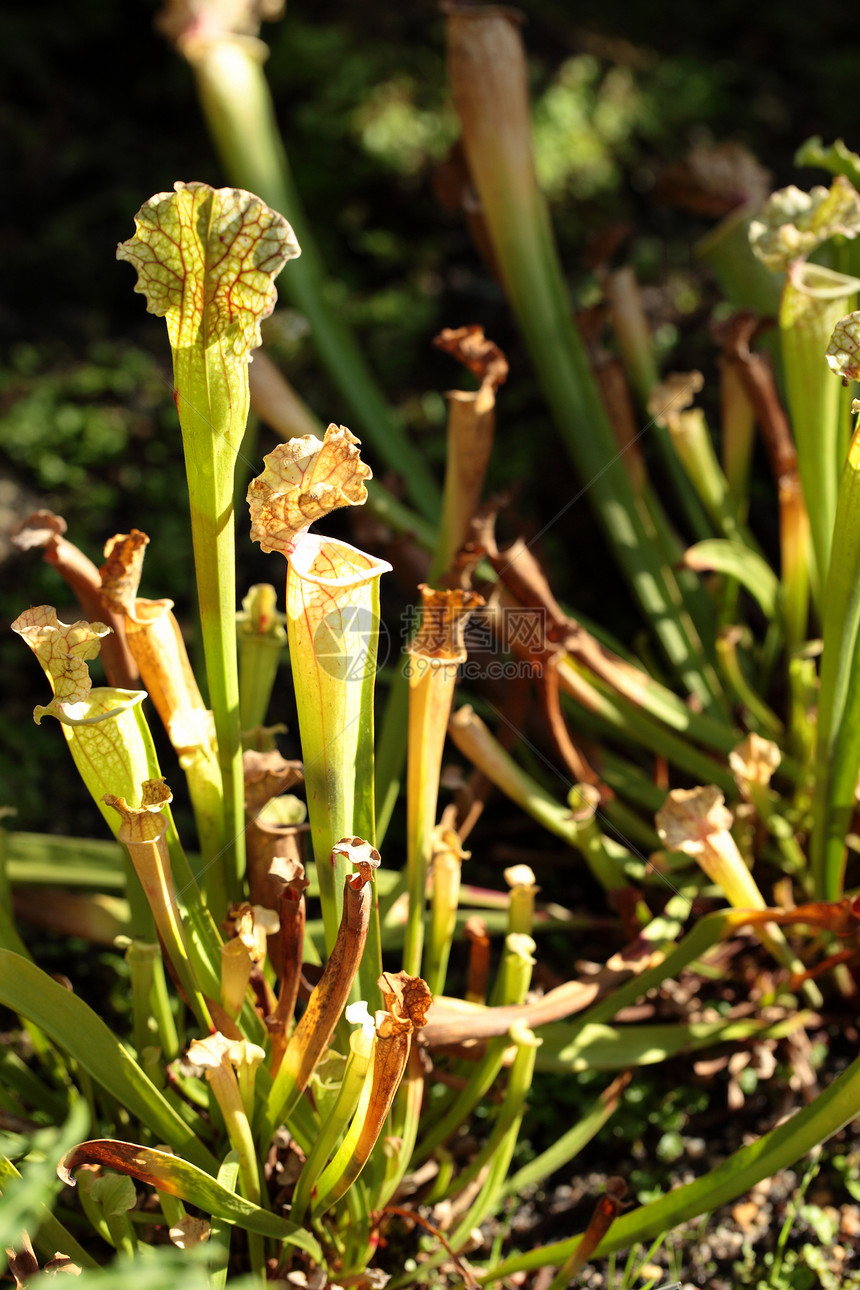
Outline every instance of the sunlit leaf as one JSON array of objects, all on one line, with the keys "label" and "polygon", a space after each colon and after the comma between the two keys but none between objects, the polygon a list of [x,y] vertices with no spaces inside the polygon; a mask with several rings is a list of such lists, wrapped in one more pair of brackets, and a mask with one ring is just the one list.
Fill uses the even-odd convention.
[{"label": "sunlit leaf", "polygon": [[130,1176],[147,1185],[176,1196],[210,1214],[251,1231],[301,1248],[318,1262],[322,1262],[322,1253],[316,1239],[308,1232],[230,1191],[209,1174],[175,1155],[125,1142],[108,1139],[96,1139],[81,1143],[65,1155],[58,1168],[59,1176],[67,1183],[74,1184],[73,1171],[83,1164],[94,1163]]}]

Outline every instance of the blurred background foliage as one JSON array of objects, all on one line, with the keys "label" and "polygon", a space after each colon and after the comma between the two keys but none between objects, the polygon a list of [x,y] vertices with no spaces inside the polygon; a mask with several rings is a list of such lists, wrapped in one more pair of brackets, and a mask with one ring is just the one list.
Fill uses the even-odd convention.
[{"label": "blurred background foliage", "polygon": [[[28,604],[50,601],[77,617],[58,576],[35,555],[10,554],[8,530],[37,505],[65,515],[71,537],[98,563],[104,539],[135,524],[155,536],[147,557],[143,594],[174,597],[181,616],[190,615],[191,564],[180,446],[163,327],[147,315],[114,251],[143,201],[178,178],[223,182],[200,117],[189,71],[152,28],[156,6],[143,0],[93,0],[75,7],[47,0],[38,6],[9,5],[0,18],[0,79],[7,89],[0,110],[6,202],[0,237],[4,284],[0,305],[0,678],[0,803],[17,806],[17,828],[95,832],[99,822],[43,805],[46,774],[53,803],[62,798],[67,761],[62,742],[31,726],[31,705],[44,699],[41,680],[7,625]],[[441,206],[433,176],[457,134],[446,91],[442,23],[433,3],[383,4],[378,0],[291,0],[285,19],[263,29],[271,49],[268,70],[292,168],[330,271],[331,297],[354,328],[388,396],[431,461],[441,468],[446,389],[460,378],[429,342],[442,327],[476,322],[509,353],[513,371],[501,399],[491,488],[518,487],[517,508],[533,531],[570,498],[571,477],[554,466],[557,443],[499,288],[474,250],[460,215]],[[781,184],[799,178],[791,165],[795,148],[812,133],[860,145],[855,55],[843,36],[835,2],[797,8],[723,0],[712,5],[535,0],[527,8],[537,165],[551,203],[574,305],[584,308],[599,296],[595,268],[615,238],[641,275],[663,360],[677,367],[709,361],[684,338],[706,320],[718,299],[692,248],[710,223],[655,201],[660,174],[694,145],[731,139],[748,145]],[[547,539],[543,550],[578,609],[602,617],[629,638],[633,627],[619,577],[595,552],[591,514],[575,506]],[[323,422],[346,420],[340,401],[317,365],[301,319],[282,309],[267,329],[270,349]],[[273,577],[265,556],[249,546],[239,554],[245,584]],[[590,569],[575,586],[565,572],[587,542]],[[254,461],[272,445],[265,432],[254,450]]]}]

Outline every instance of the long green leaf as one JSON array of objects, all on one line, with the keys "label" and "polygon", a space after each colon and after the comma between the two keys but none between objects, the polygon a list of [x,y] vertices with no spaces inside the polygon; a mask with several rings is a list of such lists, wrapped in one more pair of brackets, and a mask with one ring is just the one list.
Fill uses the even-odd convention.
[{"label": "long green leaf", "polygon": [[[210,1285],[207,1290],[222,1290],[226,1283],[229,1269],[231,1240],[234,1225],[213,1214],[210,1233],[208,1265],[210,1272]],[[239,1171],[239,1153],[234,1149],[229,1152],[222,1162],[217,1175],[217,1183],[235,1194]]]},{"label": "long green leaf", "polygon": [[67,1115],[69,1107],[68,1097],[46,1084],[23,1060],[11,1046],[7,1046],[0,1053],[0,1085],[6,1093],[13,1092],[20,1102],[29,1109],[34,1108],[40,1113],[48,1117],[48,1122],[59,1122]]},{"label": "long green leaf", "polygon": [[72,1171],[82,1164],[95,1163],[127,1175],[196,1206],[208,1213],[259,1235],[297,1246],[318,1262],[323,1263],[322,1249],[311,1233],[239,1196],[225,1187],[207,1172],[169,1153],[111,1139],[98,1139],[80,1143],[64,1157],[57,1171],[65,1182],[73,1182]]},{"label": "long green leaf", "polygon": [[[661,703],[662,713],[646,711],[645,703],[657,697],[657,689],[643,687],[640,705],[624,698],[610,685],[567,656],[557,665],[562,691],[576,702],[586,706],[585,711],[608,723],[613,729],[612,733],[622,732],[625,745],[635,742],[667,759],[690,774],[705,777],[705,782],[717,784],[728,792],[734,791],[734,780],[724,765],[673,732],[678,723],[669,703]],[[722,732],[707,739],[708,746],[714,748],[726,743],[728,751],[739,739],[728,722],[720,727],[716,721],[709,721],[709,729]],[[691,721],[685,734],[694,737]]]},{"label": "long green leaf", "polygon": [[65,837],[57,835],[14,831],[6,834],[6,861],[9,880],[16,885],[53,885],[94,887],[100,891],[124,891],[126,876],[123,848],[114,840]]},{"label": "long green leaf", "polygon": [[537,1067],[542,1071],[618,1070],[628,1067],[656,1064],[680,1053],[694,1051],[714,1044],[740,1041],[754,1037],[780,1037],[804,1025],[810,1014],[796,1013],[787,1021],[773,1025],[754,1019],[692,1023],[688,1025],[669,1024],[610,1026],[592,1023],[576,1029],[567,1023],[554,1023],[541,1028],[542,1046],[537,1055]]},{"label": "long green leaf", "polygon": [[5,903],[0,903],[0,946],[21,956],[29,957],[29,951],[21,939],[14,922],[10,908]]},{"label": "long green leaf", "polygon": [[0,1002],[36,1024],[57,1044],[64,1049],[104,1088],[163,1141],[202,1167],[216,1169],[218,1163],[133,1059],[108,1027],[87,1004],[71,993],[31,962],[7,950],[0,949]]},{"label": "long green leaf", "polygon": [[763,557],[742,543],[720,539],[707,539],[693,545],[685,552],[684,563],[686,567],[699,571],[714,571],[736,579],[753,596],[769,621],[777,617],[780,591],[779,579]]},{"label": "long green leaf", "polygon": [[618,1107],[622,1091],[629,1079],[629,1075],[621,1075],[610,1084],[589,1108],[583,1116],[550,1147],[515,1173],[505,1182],[503,1190],[505,1195],[522,1195],[525,1189],[547,1177],[573,1159],[596,1135]]}]

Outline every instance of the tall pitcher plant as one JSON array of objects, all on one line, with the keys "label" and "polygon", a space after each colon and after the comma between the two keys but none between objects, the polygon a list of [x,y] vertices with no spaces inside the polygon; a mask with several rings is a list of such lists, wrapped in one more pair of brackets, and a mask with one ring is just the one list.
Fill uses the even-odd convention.
[{"label": "tall pitcher plant", "polygon": [[[252,520],[252,537],[265,551],[282,553],[288,561],[286,592],[288,638],[296,689],[309,818],[318,873],[327,951],[332,952],[340,924],[347,859],[342,853],[332,854],[337,840],[355,834],[373,843],[375,830],[373,763],[373,702],[379,622],[379,579],[392,566],[344,542],[309,533],[309,526],[338,507],[364,503],[371,471],[360,458],[357,439],[344,427],[328,426],[323,442],[311,434],[281,445],[265,458],[266,471],[251,483],[248,494]],[[374,996],[381,967],[378,918],[375,906],[371,915],[367,949],[358,975],[365,999]]]},{"label": "tall pitcher plant", "polygon": [[254,196],[237,188],[214,190],[206,184],[178,182],[173,193],[158,193],[138,211],[135,236],[118,246],[117,257],[130,262],[138,272],[137,290],[146,296],[148,311],[166,319],[173,358],[174,396],[183,437],[204,652],[223,788],[223,825],[215,854],[203,860],[221,868],[227,893],[237,897],[244,868],[242,758],[236,637],[235,531],[233,508],[234,468],[247,424],[250,403],[248,366],[252,350],[261,343],[260,321],[271,313],[276,299],[274,280],[287,261],[299,255],[299,246],[287,221]]},{"label": "tall pitcher plant", "polygon": [[[787,397],[811,542],[796,554],[807,566],[823,642],[815,738],[817,746],[809,856],[816,894],[823,899],[837,899],[843,894],[848,835],[854,810],[860,758],[860,732],[857,720],[860,669],[858,585],[858,435],[851,435],[851,384],[858,378],[858,314],[855,310],[860,279],[842,271],[853,264],[850,244],[860,233],[860,194],[844,174],[837,174],[829,189],[818,185],[807,193],[793,186],[775,192],[749,227],[753,251],[768,269],[784,274],[779,314],[779,328]],[[812,254],[827,263],[812,263]]]},{"label": "tall pitcher plant", "polygon": [[[244,790],[235,615],[234,470],[249,412],[248,362],[260,339],[259,323],[275,307],[275,276],[300,250],[288,223],[259,199],[241,190],[178,183],[173,194],[157,194],[138,212],[135,237],[118,247],[118,256],[133,263],[150,312],[166,317],[174,364],[175,398],[183,434],[204,649],[223,797],[221,812],[210,812],[222,825],[203,834],[203,871],[216,870],[208,885],[214,893],[236,899],[244,873]],[[335,842],[358,833],[372,844],[374,829],[373,776],[359,771],[372,765],[373,703],[378,616],[378,581],[389,565],[352,547],[308,532],[310,524],[338,507],[364,503],[371,471],[360,459],[357,439],[344,427],[330,426],[322,442],[311,434],[282,445],[265,459],[266,470],[249,488],[253,537],[267,551],[281,551],[288,558],[287,621],[304,757],[309,816],[319,876],[327,952],[333,951],[341,919],[347,864],[342,855],[331,862]],[[374,997],[381,965],[375,905],[360,980],[365,997]]]}]

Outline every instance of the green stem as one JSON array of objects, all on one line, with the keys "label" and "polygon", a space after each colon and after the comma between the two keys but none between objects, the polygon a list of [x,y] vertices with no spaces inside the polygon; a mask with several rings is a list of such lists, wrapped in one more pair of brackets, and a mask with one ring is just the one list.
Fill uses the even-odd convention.
[{"label": "green stem", "polygon": [[547,830],[581,851],[580,838],[571,818],[569,809],[560,803],[520,767],[491,734],[487,726],[467,704],[454,713],[449,724],[449,732],[455,744],[466,757],[501,790]]},{"label": "green stem", "polygon": [[[617,793],[649,816],[653,816],[665,802],[665,792],[659,788],[642,768],[608,748],[603,748],[601,770],[606,783]],[[657,837],[652,828],[650,836]]]},{"label": "green stem", "polygon": [[[504,1063],[505,1054],[510,1045],[509,1035],[489,1040],[466,1085],[454,1098],[438,1121],[426,1135],[413,1154],[411,1163],[413,1168],[426,1159],[456,1131],[493,1085]],[[502,1004],[521,1004],[525,999],[530,983],[534,961],[531,956],[522,953],[517,945],[507,945],[503,961],[498,1001]]]},{"label": "green stem", "polygon": [[776,715],[754,691],[744,672],[738,652],[739,638],[743,633],[743,629],[730,627],[723,630],[718,638],[717,647],[721,668],[727,685],[752,718],[755,725],[772,737],[779,738],[784,732],[783,724]]},{"label": "green stem", "polygon": [[522,1195],[526,1189],[542,1181],[574,1159],[602,1128],[617,1108],[621,1090],[629,1077],[621,1076],[613,1082],[585,1113],[556,1143],[520,1169],[505,1182],[504,1195]]},{"label": "green stem", "polygon": [[721,452],[722,466],[736,514],[745,522],[749,507],[749,478],[755,441],[755,412],[748,398],[736,365],[725,360],[721,366],[720,398],[721,418]]},{"label": "green stem", "polygon": [[[455,1251],[463,1246],[472,1232],[496,1207],[501,1198],[507,1173],[519,1135],[527,1097],[531,1087],[536,1053],[541,1041],[525,1026],[514,1027],[506,1040],[516,1042],[517,1052],[510,1073],[504,1101],[497,1113],[492,1132],[477,1156],[457,1178],[454,1193],[458,1193],[486,1167],[486,1174],[476,1197],[450,1238],[449,1245]],[[404,1276],[392,1282],[393,1290],[402,1290],[408,1285],[425,1280],[428,1274],[446,1259],[448,1251],[441,1251],[421,1266],[408,1283]]]},{"label": "green stem", "polygon": [[846,856],[845,838],[855,806],[855,794],[860,758],[860,542],[860,429],[856,430],[840,484],[834,539],[839,558],[831,560],[824,597],[824,622],[818,724],[817,757],[811,856],[817,898],[832,901],[841,897]]},{"label": "green stem", "polygon": [[439,783],[446,729],[452,701],[459,659],[434,658],[424,654],[409,654],[408,786],[407,805],[407,886],[409,898],[402,967],[411,975],[420,974],[424,939],[427,876],[432,833],[435,825]]},{"label": "green stem", "polygon": [[375,757],[375,794],[377,803],[376,830],[378,846],[382,846],[400,791],[407,751],[407,738],[409,699],[409,681],[406,668],[398,665],[391,675],[388,696],[385,706]]},{"label": "green stem", "polygon": [[256,1151],[250,1125],[243,1106],[236,1076],[227,1065],[206,1072],[224,1119],[231,1146],[238,1152],[239,1166],[243,1189],[246,1198],[256,1205],[260,1204],[260,1184]]},{"label": "green stem", "polygon": [[176,900],[190,960],[201,990],[212,998],[217,996],[220,979],[220,949],[222,941],[209,907],[204,900],[193,874],[168,807],[164,813],[167,819],[166,837],[174,883]]},{"label": "green stem", "polygon": [[790,670],[792,657],[805,645],[808,633],[810,591],[810,565],[811,555],[809,519],[798,475],[794,473],[785,475],[779,482],[780,550],[782,598],[782,620],[784,627],[786,650]]},{"label": "green stem", "polygon": [[242,601],[243,608],[237,619],[237,635],[239,662],[240,722],[243,733],[264,725],[280,661],[286,650],[286,632],[283,625],[283,616],[276,612],[276,591],[270,584],[255,584]]},{"label": "green stem", "polygon": [[[726,767],[667,729],[649,712],[622,697],[609,685],[572,661],[564,660],[559,666],[559,677],[563,690],[590,712],[609,722],[616,733],[623,736],[625,743],[634,740],[652,752],[665,757],[672,764],[707,782],[716,784],[732,793],[734,782]],[[709,724],[709,732],[716,726],[720,731],[718,738],[711,734],[710,745],[717,751],[729,752],[741,738],[729,725],[719,727],[715,722]],[[697,718],[692,716],[689,725],[690,738],[698,727]],[[668,714],[674,718],[674,714],[667,708]],[[725,745],[721,750],[717,743]]]},{"label": "green stem", "polygon": [[490,1167],[489,1174],[477,1197],[467,1212],[451,1239],[452,1247],[457,1249],[495,1206],[504,1183],[520,1130],[526,1102],[532,1083],[537,1049],[541,1041],[523,1025],[515,1036],[512,1031],[510,1038],[515,1039],[517,1050],[511,1070],[503,1104],[499,1109],[493,1129],[482,1149],[457,1179],[457,1193],[475,1177],[487,1163]]},{"label": "green stem", "polygon": [[151,996],[154,979],[154,959],[161,954],[158,945],[133,940],[126,951],[131,987],[133,1027],[133,1041],[139,1060],[144,1048],[151,1046],[153,1037],[149,1025],[152,1013]]},{"label": "green stem", "polygon": [[[659,841],[652,825],[643,820],[640,816],[617,798],[605,802],[602,808],[603,818],[608,822],[610,835],[614,834],[628,846],[632,844],[637,847],[645,848],[648,852],[659,849]],[[612,780],[604,765],[604,780],[610,787],[614,787]]]},{"label": "green stem", "polygon": [[672,418],[670,425],[673,444],[689,479],[718,532],[728,541],[739,543],[748,549],[757,552],[758,547],[746,527],[739,521],[736,506],[727,481],[717,458],[703,413],[698,409],[690,409]]},{"label": "green stem", "polygon": [[627,880],[622,865],[606,848],[604,838],[597,825],[596,812],[600,799],[600,792],[595,786],[579,783],[571,789],[567,798],[571,813],[569,818],[577,849],[583,854],[595,878],[608,893],[627,887]]},{"label": "green stem", "polygon": [[444,989],[451,949],[456,935],[463,855],[455,835],[449,835],[440,842],[433,854],[433,885],[429,931],[423,966],[423,975],[432,994],[442,994]]},{"label": "green stem", "polygon": [[[385,1206],[397,1191],[411,1163],[420,1126],[425,1089],[425,1080],[421,1057],[413,1048],[410,1053],[405,1074],[398,1089],[391,1111],[389,1123],[390,1137],[400,1140],[398,1149],[390,1153],[385,1161],[385,1168],[383,1180],[374,1190],[380,1207]],[[380,1153],[376,1150],[371,1160],[371,1166],[379,1160]]]},{"label": "green stem", "polygon": [[789,744],[803,772],[798,776],[794,805],[804,811],[810,809],[816,749],[817,725],[815,720],[818,698],[818,678],[814,658],[794,655],[788,662],[788,676],[790,703]]},{"label": "green stem", "polygon": [[[228,465],[214,440],[212,453],[208,460],[194,459],[190,438],[186,437],[186,460],[196,576],[210,702],[214,716],[219,762],[223,783],[224,829],[221,854],[215,862],[223,876],[228,900],[237,900],[245,867],[244,822],[244,793],[236,632],[235,531],[233,507],[232,459]],[[176,401],[182,422],[184,401],[180,398]],[[177,390],[183,388],[177,377]]]},{"label": "green stem", "polygon": [[635,273],[632,267],[624,266],[608,276],[605,286],[605,294],[610,313],[611,325],[620,349],[628,377],[641,407],[645,407],[652,389],[659,379],[659,375],[651,332]]},{"label": "green stem", "polygon": [[[211,1290],[223,1290],[226,1284],[229,1264],[231,1238],[234,1230],[234,1225],[213,1214],[211,1221],[208,1264]],[[217,1183],[231,1191],[235,1191],[239,1172],[238,1153],[232,1148],[220,1165],[217,1175]]]},{"label": "green stem", "polygon": [[358,1036],[351,1044],[351,1049],[335,1104],[330,1113],[323,1121],[318,1135],[304,1165],[294,1192],[290,1212],[290,1220],[298,1225],[302,1223],[317,1183],[339,1138],[346,1128],[356,1108],[367,1070],[370,1054],[370,1041],[362,1043],[363,1036]]},{"label": "green stem", "polygon": [[106,1215],[106,1221],[112,1242],[119,1254],[128,1258],[134,1258],[138,1252],[137,1239],[128,1212],[120,1215]]},{"label": "green stem", "polygon": [[646,722],[650,718],[673,731],[708,748],[723,753],[728,752],[737,740],[736,730],[726,716],[717,720],[702,713],[693,713],[677,694],[652,676],[638,664],[631,668],[617,667],[618,659],[602,659],[591,651],[580,660],[571,656],[563,660],[558,668],[562,687],[572,693],[570,667],[582,675],[584,665],[588,665],[587,681],[597,686],[602,693],[610,694],[624,705],[625,716],[619,719],[623,727],[628,721],[627,713]]}]

